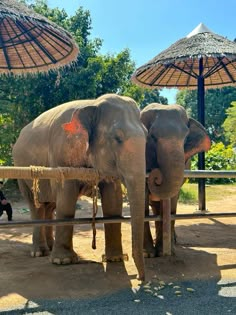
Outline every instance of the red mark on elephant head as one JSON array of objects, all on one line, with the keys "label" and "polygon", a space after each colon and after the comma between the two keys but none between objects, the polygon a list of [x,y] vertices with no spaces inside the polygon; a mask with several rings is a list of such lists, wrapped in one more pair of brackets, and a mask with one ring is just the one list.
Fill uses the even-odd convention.
[{"label": "red mark on elephant head", "polygon": [[75,117],[75,114],[73,114],[71,121],[68,123],[63,124],[62,127],[65,131],[72,135],[81,134],[86,134],[87,136],[87,132],[86,130],[82,125],[79,120]]},{"label": "red mark on elephant head", "polygon": [[65,152],[65,160],[67,163],[67,165],[74,166],[79,166],[85,164],[87,160],[86,152],[87,152],[89,146],[88,135],[88,131],[84,127],[80,121],[78,117],[78,111],[73,113],[72,117],[70,122],[62,124],[62,127],[64,130],[68,135],[67,140],[64,146]]}]

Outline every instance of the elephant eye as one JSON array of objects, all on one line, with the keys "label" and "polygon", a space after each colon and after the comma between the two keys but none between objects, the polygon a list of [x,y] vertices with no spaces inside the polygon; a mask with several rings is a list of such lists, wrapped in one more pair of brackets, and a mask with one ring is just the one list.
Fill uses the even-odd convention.
[{"label": "elephant eye", "polygon": [[115,141],[119,144],[122,144],[124,141],[124,134],[122,130],[118,129],[117,129],[114,135],[114,137]]},{"label": "elephant eye", "polygon": [[123,142],[121,138],[121,136],[120,138],[117,134],[115,137],[116,142],[119,144],[121,144]]}]

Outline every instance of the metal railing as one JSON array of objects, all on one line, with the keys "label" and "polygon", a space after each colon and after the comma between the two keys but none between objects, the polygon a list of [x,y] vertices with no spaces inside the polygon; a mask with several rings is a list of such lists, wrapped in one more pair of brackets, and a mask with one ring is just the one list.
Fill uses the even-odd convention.
[{"label": "metal railing", "polygon": [[[34,179],[36,175],[38,179],[63,179],[65,180],[78,178],[82,180],[93,181],[99,175],[93,169],[60,167],[60,168],[41,167],[35,176],[35,169],[33,172],[31,167],[0,167],[0,178],[25,179]],[[0,228],[33,226],[46,225],[60,225],[83,224],[91,224],[93,220],[92,218],[77,218],[73,219],[48,220],[26,221],[0,222]],[[236,171],[219,171],[197,170],[196,171],[184,170],[184,178],[236,178]],[[216,213],[202,212],[204,213],[182,214],[171,215],[170,219],[175,220],[192,219],[196,218],[201,219],[213,217],[232,217],[236,216],[236,212],[226,213]],[[97,217],[95,220],[96,223],[122,223],[131,221],[131,216],[122,216],[120,217]],[[145,221],[162,221],[161,216],[152,215],[145,217]]]},{"label": "metal railing", "polygon": [[[75,179],[75,178],[92,182],[99,179],[98,173],[92,169],[74,168],[62,167],[58,168],[34,167],[0,167],[0,177],[4,178],[25,179],[50,179],[52,178],[60,180]],[[204,212],[189,214],[179,214],[171,215],[170,203],[170,199],[163,201],[163,216],[150,215],[145,218],[145,222],[150,221],[163,221],[163,255],[171,255],[171,221],[174,220],[199,219],[222,217],[236,217],[236,212],[226,213],[214,213]],[[111,217],[83,218],[65,219],[20,221],[6,222],[0,222],[0,228],[12,228],[47,225],[48,226],[60,226],[80,224],[92,224],[93,222],[100,223],[122,223],[131,221],[131,216],[120,216],[118,217]],[[205,170],[191,171],[187,170],[183,173],[185,178],[236,178],[236,171],[211,171]]]}]

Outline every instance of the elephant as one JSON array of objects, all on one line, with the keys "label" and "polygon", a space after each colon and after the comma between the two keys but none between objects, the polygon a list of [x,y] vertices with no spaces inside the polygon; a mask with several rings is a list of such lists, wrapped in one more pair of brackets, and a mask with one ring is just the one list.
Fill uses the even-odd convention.
[{"label": "elephant", "polygon": [[[122,216],[122,195],[121,182],[126,186],[130,205],[132,240],[132,254],[140,279],[144,281],[143,235],[145,196],[145,177],[146,173],[145,164],[146,129],[140,121],[140,112],[136,103],[132,98],[113,94],[106,94],[92,100],[76,100],[55,107],[43,113],[22,129],[13,149],[14,166],[76,167],[93,168],[101,175],[108,178],[99,181],[98,186],[104,216]],[[32,219],[52,219],[52,215],[56,212],[56,219],[74,218],[77,198],[91,191],[91,184],[85,183],[78,179],[74,180],[65,180],[64,185],[55,180],[40,180],[38,197],[40,206],[36,207],[34,203],[32,189],[32,180],[18,179],[19,187],[29,205]],[[57,264],[78,263],[78,257],[73,248],[73,226],[56,226],[54,241],[52,227],[35,227],[33,231],[31,255],[35,257],[40,256],[50,255],[50,262]],[[104,228],[105,232],[105,261],[115,261],[123,259],[123,254],[121,238],[121,223],[106,223]]]},{"label": "elephant", "polygon": [[[189,117],[183,107],[177,104],[171,105],[165,105],[156,103],[152,103],[145,107],[141,112],[141,120],[147,129],[148,133],[146,145],[146,171],[149,175],[147,180],[146,189],[145,215],[149,215],[149,205],[155,215],[159,215],[162,211],[162,200],[171,198],[171,213],[176,215],[177,202],[180,189],[184,181],[184,170],[190,167],[191,157],[197,153],[210,150],[211,143],[210,139],[203,125],[194,119]],[[153,257],[162,255],[162,247],[163,239],[162,226],[161,222],[155,221],[155,231],[156,237],[154,243],[151,234],[149,222],[145,222],[144,233],[144,257]],[[173,220],[171,224],[172,253],[174,253],[174,245],[175,235],[174,226],[175,222]]]}]

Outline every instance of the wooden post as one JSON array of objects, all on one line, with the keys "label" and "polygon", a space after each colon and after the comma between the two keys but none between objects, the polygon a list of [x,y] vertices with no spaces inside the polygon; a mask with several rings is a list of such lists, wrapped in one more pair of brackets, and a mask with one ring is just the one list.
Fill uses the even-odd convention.
[{"label": "wooden post", "polygon": [[162,212],[162,216],[163,234],[163,256],[171,256],[171,201],[170,199],[166,199],[161,201]]}]

